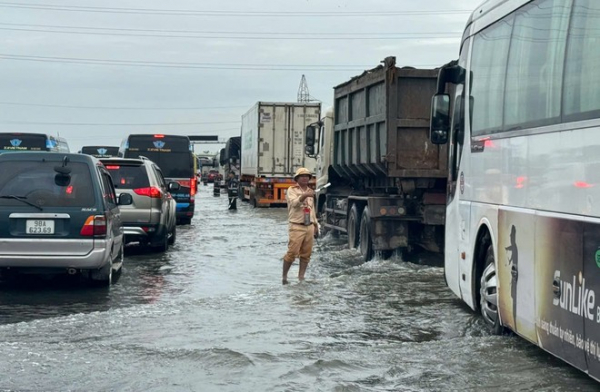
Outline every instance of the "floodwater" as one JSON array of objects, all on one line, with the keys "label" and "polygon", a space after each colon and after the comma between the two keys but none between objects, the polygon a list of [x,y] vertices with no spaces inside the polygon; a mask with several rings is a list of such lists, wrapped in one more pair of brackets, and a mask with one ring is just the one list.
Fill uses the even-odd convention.
[{"label": "floodwater", "polygon": [[31,278],[0,284],[0,391],[452,391],[594,391],[600,384],[516,336],[492,336],[485,332],[480,318],[460,303],[444,284],[442,268],[403,262],[398,256],[362,264],[358,252],[348,249],[343,240],[327,236],[318,241],[305,283],[296,282],[297,263],[290,272],[290,285],[281,286],[281,259],[286,249],[286,211],[282,209],[254,209],[242,202],[235,213],[227,210],[227,197],[213,197],[212,185],[202,186],[197,199],[197,212],[191,226],[178,226],[177,243],[165,254],[153,254],[129,248],[122,276],[110,290],[87,287],[75,279],[46,280]]}]

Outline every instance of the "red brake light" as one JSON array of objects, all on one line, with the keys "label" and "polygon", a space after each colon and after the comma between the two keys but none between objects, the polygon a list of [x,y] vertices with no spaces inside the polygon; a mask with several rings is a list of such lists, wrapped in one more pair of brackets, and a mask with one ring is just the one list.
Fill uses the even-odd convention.
[{"label": "red brake light", "polygon": [[594,186],[595,185],[582,181],[576,181],[575,183],[574,181],[574,186],[578,188],[590,188]]},{"label": "red brake light", "polygon": [[105,236],[107,231],[106,224],[106,219],[105,215],[92,215],[87,218],[85,222],[80,231],[80,235],[85,236]]},{"label": "red brake light", "polygon": [[197,183],[197,179],[195,178],[191,178],[190,181],[190,195],[193,196],[196,194]]},{"label": "red brake light", "polygon": [[161,189],[157,187],[148,187],[144,188],[139,188],[132,190],[138,195],[143,196],[147,196],[151,198],[162,198],[162,194],[163,194]]},{"label": "red brake light", "polygon": [[117,170],[121,167],[118,165],[109,165],[105,166],[107,170]]},{"label": "red brake light", "polygon": [[67,187],[65,191],[68,194],[72,194],[73,190],[73,186],[71,185],[67,186]]},{"label": "red brake light", "polygon": [[157,138],[164,138],[164,134],[155,134],[154,137]]}]

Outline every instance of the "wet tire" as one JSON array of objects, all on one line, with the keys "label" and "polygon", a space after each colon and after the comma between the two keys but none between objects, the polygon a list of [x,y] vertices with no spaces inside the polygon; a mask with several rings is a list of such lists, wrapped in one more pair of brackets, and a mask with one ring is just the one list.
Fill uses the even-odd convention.
[{"label": "wet tire", "polygon": [[174,245],[176,241],[177,227],[176,223],[175,225],[174,223],[168,240],[168,244],[170,245]]},{"label": "wet tire", "polygon": [[359,234],[360,226],[359,214],[357,205],[353,204],[351,208],[348,216],[347,227],[347,231],[348,247],[351,249],[355,249],[358,245]]},{"label": "wet tire", "polygon": [[369,208],[365,207],[363,211],[360,223],[360,250],[362,257],[364,261],[369,261],[374,257],[373,245],[371,236],[371,232],[370,225],[371,225]]},{"label": "wet tire", "polygon": [[169,246],[169,242],[168,233],[164,233],[164,235],[160,237],[160,238],[159,242],[155,245],[152,246],[152,250],[156,252],[165,252],[167,251]]},{"label": "wet tire", "polygon": [[112,286],[113,274],[113,262],[112,257],[104,266],[99,269],[95,270],[91,270],[89,274],[90,279],[95,286],[108,287]]},{"label": "wet tire", "polygon": [[485,268],[480,279],[480,306],[481,314],[486,324],[489,328],[491,333],[495,335],[499,335],[503,333],[503,328],[501,325],[498,310],[498,280],[492,244],[488,245],[485,257]]}]

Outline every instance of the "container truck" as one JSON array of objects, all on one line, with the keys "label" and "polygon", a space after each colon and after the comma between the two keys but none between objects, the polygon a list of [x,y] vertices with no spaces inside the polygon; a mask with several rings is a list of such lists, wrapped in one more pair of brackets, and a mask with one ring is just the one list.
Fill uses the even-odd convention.
[{"label": "container truck", "polygon": [[[305,130],[308,125],[319,120],[321,109],[320,103],[306,102],[258,102],[242,117],[240,183],[242,199],[255,207],[286,206],[285,194],[288,188],[294,184],[293,175],[298,168],[305,167],[314,173],[316,160],[305,153],[304,141],[305,137]],[[314,187],[315,180],[313,176],[310,186]]]},{"label": "container truck", "polygon": [[379,251],[384,257],[397,250],[410,254],[423,250],[434,256],[441,256],[443,251],[446,188],[447,180],[447,146],[431,144],[428,136],[431,98],[436,91],[437,69],[397,68],[394,57],[388,57],[377,67],[334,87],[334,108],[323,120],[306,128],[306,153],[319,159],[319,183],[332,183],[326,190],[317,194],[317,205],[322,227],[326,230],[345,234],[350,248],[359,248],[364,260],[369,260]]}]

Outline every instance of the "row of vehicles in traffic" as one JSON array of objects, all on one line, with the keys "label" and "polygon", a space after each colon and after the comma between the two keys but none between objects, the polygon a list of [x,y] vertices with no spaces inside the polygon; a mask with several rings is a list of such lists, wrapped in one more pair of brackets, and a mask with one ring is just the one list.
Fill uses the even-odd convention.
[{"label": "row of vehicles in traffic", "polygon": [[196,186],[195,163],[189,139],[185,136],[156,134],[150,135],[131,135],[125,139],[116,156],[106,146],[97,146],[77,154],[66,151],[41,142],[46,134],[0,134],[10,142],[6,149],[0,151],[0,169],[4,171],[0,179],[0,274],[9,276],[19,273],[64,273],[85,275],[93,281],[110,286],[114,272],[118,272],[122,266],[124,245],[134,242],[157,251],[165,251],[176,241],[177,224],[189,224],[194,214]]},{"label": "row of vehicles in traffic", "polygon": [[[243,115],[240,139],[227,141],[240,148],[222,153],[219,161],[240,176],[240,197],[257,207],[285,204],[285,192],[297,167],[306,167],[318,177],[312,186],[331,185],[316,194],[321,227],[346,236],[350,248],[358,248],[365,261],[397,250],[406,255],[431,253],[443,259],[445,282],[452,291],[473,310],[480,312],[492,333],[513,332],[600,380],[600,305],[596,301],[596,292],[600,292],[600,202],[600,157],[595,150],[600,143],[600,73],[596,72],[600,51],[597,26],[600,21],[600,3],[587,0],[487,0],[473,12],[462,35],[459,59],[434,70],[396,66],[395,57],[385,58],[383,64],[334,87],[334,106],[322,116],[319,103],[260,102]],[[66,215],[45,215],[42,197],[3,190],[3,184],[15,171],[2,167],[9,154],[0,155],[0,207],[10,203],[12,209],[1,216],[0,234],[24,240],[2,252],[28,251],[27,237],[48,238],[39,230],[65,230]],[[75,224],[80,236],[110,232],[106,207],[83,205],[84,213]],[[68,164],[58,159],[44,169],[62,184],[67,173],[73,182],[77,171],[67,172]],[[125,193],[111,201],[123,211],[133,202]],[[96,168],[98,182],[106,178],[107,167]],[[68,194],[69,184],[60,188]],[[112,251],[114,261],[120,253]],[[96,197],[108,197],[99,191]]]}]

